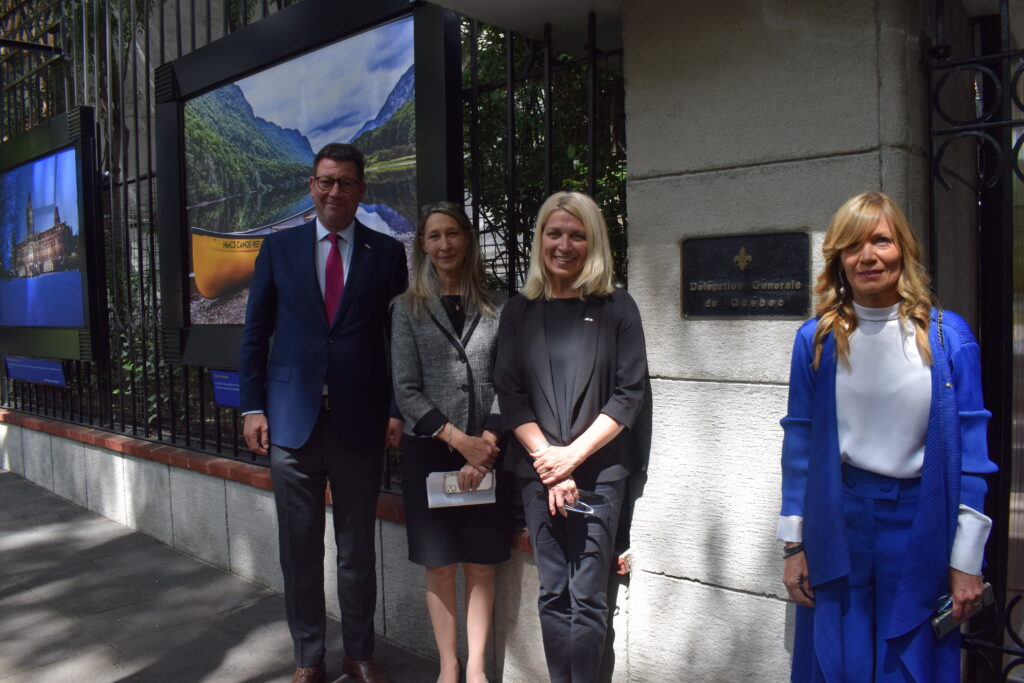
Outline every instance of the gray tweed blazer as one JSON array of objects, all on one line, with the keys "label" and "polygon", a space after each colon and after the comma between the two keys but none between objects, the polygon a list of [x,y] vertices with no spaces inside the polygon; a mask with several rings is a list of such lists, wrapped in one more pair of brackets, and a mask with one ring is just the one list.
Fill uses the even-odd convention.
[{"label": "gray tweed blazer", "polygon": [[424,416],[436,409],[451,423],[468,434],[479,436],[485,428],[500,433],[501,423],[493,381],[493,370],[496,357],[498,324],[505,296],[492,292],[498,303],[494,316],[467,312],[462,339],[458,337],[439,301],[431,301],[421,319],[415,317],[407,300],[403,296],[396,299],[392,306],[391,358],[395,401],[405,421],[404,432],[411,436],[431,436],[416,432],[416,426]]}]

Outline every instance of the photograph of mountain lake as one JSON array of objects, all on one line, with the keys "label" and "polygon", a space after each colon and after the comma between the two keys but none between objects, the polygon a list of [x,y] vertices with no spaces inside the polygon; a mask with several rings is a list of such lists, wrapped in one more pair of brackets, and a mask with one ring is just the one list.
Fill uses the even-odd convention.
[{"label": "photograph of mountain lake", "polygon": [[78,174],[75,148],[70,148],[17,167],[0,175],[0,326],[82,327],[84,323],[82,276],[80,269]]},{"label": "photograph of mountain lake", "polygon": [[298,226],[316,217],[308,185],[314,153],[332,141],[353,144],[365,153],[367,192],[356,216],[364,225],[400,240],[411,250],[417,213],[416,198],[413,20],[410,16],[347,38],[188,100],[185,104],[186,211],[190,235],[190,324],[243,324],[248,291],[257,253],[267,233]]}]

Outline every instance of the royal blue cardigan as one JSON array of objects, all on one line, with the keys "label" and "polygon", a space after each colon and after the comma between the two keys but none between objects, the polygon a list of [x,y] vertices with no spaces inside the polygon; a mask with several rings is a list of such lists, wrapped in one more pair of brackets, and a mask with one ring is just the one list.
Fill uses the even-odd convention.
[{"label": "royal blue cardigan", "polygon": [[[979,348],[965,320],[950,311],[943,311],[943,345],[938,340],[937,311],[933,308],[928,336],[932,355],[932,389],[918,508],[914,516],[886,638],[914,640],[919,644],[903,648],[905,662],[912,671],[919,671],[929,653],[918,648],[923,639],[914,639],[911,634],[928,620],[940,595],[948,592],[949,559],[957,526],[959,503],[983,512],[987,486],[983,475],[997,470],[987,455],[986,428],[990,413],[984,409],[981,390]],[[850,554],[843,521],[841,497],[841,468],[835,395],[837,362],[833,334],[825,337],[818,370],[812,368],[814,335],[818,320],[809,320],[799,329],[793,348],[787,416],[781,420],[784,431],[782,459],[782,516],[803,516],[803,537],[811,586],[815,588],[844,578],[850,573]],[[838,662],[822,661],[822,652],[818,650],[819,664],[826,673]]]}]

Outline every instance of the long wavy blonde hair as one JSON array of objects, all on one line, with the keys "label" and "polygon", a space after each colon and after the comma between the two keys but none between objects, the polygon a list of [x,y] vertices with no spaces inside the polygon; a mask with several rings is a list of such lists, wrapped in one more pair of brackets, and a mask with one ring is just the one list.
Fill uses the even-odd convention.
[{"label": "long wavy blonde hair", "polygon": [[819,318],[814,339],[813,369],[818,370],[824,340],[830,332],[834,333],[837,357],[849,368],[849,338],[857,326],[851,288],[843,273],[842,250],[866,239],[884,215],[892,230],[895,242],[901,253],[901,272],[897,282],[897,291],[900,298],[899,317],[904,328],[909,320],[913,325],[917,345],[922,358],[930,366],[932,362],[928,334],[932,298],[929,289],[929,278],[921,261],[920,245],[905,215],[889,196],[879,192],[866,192],[852,197],[832,216],[822,247],[825,264],[824,270],[817,276],[815,315]]},{"label": "long wavy blonde hair", "polygon": [[600,209],[591,197],[579,192],[557,192],[549,197],[542,205],[537,216],[531,249],[528,271],[522,293],[527,299],[535,299],[541,296],[551,299],[552,283],[543,259],[542,244],[544,227],[551,214],[558,210],[565,211],[579,220],[584,226],[587,242],[587,255],[582,269],[572,287],[579,292],[580,298],[587,295],[606,296],[614,292],[612,259],[606,222]]},{"label": "long wavy blonde hair", "polygon": [[417,226],[413,251],[413,264],[409,288],[402,296],[408,301],[414,316],[420,319],[427,306],[427,302],[439,300],[442,292],[442,286],[434,266],[424,251],[423,244],[427,221],[432,215],[440,213],[453,218],[466,235],[466,249],[462,272],[461,293],[463,304],[467,312],[479,312],[492,317],[496,312],[494,297],[485,285],[484,268],[477,234],[465,213],[459,206],[451,202],[440,202],[422,208]]}]

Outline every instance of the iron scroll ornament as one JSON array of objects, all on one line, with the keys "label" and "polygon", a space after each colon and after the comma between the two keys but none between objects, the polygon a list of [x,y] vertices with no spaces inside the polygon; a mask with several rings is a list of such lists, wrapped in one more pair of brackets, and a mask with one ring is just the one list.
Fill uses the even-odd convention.
[{"label": "iron scroll ornament", "polygon": [[1024,62],[1022,62],[1015,70],[1011,80],[1010,92],[1013,101],[1018,110],[1024,111],[1024,103],[1018,94],[1018,87],[1021,76],[1024,72]]},{"label": "iron scroll ornament", "polygon": [[[995,155],[994,169],[990,174],[984,169],[979,170],[979,179],[986,187],[993,188],[998,181],[1001,175],[1004,162],[1004,156],[999,142],[991,135],[983,131],[961,131],[947,137],[934,155],[934,175],[943,187],[950,191],[952,187],[944,175],[942,164],[942,157],[951,144],[959,139],[969,137],[976,137],[989,144]],[[1020,173],[1015,162],[1015,170]]]},{"label": "iron scroll ornament", "polygon": [[[977,124],[990,120],[1000,110],[1003,94],[1002,86],[998,76],[991,68],[978,64],[965,64],[946,71],[935,85],[932,97],[933,107],[937,114],[949,124],[955,126],[961,126]],[[955,74],[970,71],[979,72],[990,79],[994,87],[994,94],[988,107],[978,116],[972,119],[959,119],[949,114],[943,109],[940,96],[949,79]]]},{"label": "iron scroll ornament", "polygon": [[1024,170],[1022,170],[1020,163],[1020,151],[1024,143],[1024,135],[1021,135],[1013,147],[1013,166],[1014,172],[1020,180],[1024,181]]},{"label": "iron scroll ornament", "polygon": [[[1014,611],[1019,605],[1024,604],[1024,594],[1017,594],[1003,608],[997,600],[994,609],[995,613],[992,618],[986,618],[987,623],[980,628],[963,633],[963,648],[976,653],[978,662],[983,662],[986,672],[980,680],[993,681],[1010,681],[1011,676],[1017,669],[1024,668],[1024,639],[1014,628]],[[1014,647],[997,644],[984,639],[983,633],[993,627],[993,621],[1001,634],[1004,630],[1009,639],[1014,643]],[[1005,657],[1009,659],[1005,666],[1000,666]]]}]

